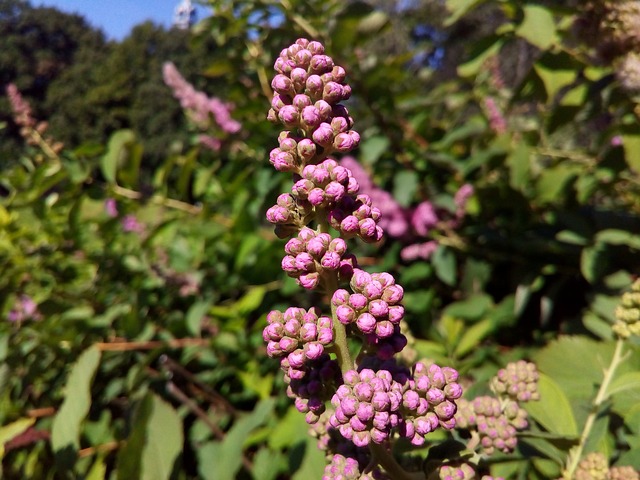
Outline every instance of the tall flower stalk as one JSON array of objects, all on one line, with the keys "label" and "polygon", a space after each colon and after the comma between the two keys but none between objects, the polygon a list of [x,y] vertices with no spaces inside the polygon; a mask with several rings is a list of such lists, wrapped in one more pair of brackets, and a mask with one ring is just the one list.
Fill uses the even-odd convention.
[{"label": "tall flower stalk", "polygon": [[309,308],[295,307],[269,313],[263,334],[269,356],[280,359],[289,396],[313,427],[330,461],[323,478],[382,478],[387,475],[395,479],[426,478],[423,472],[407,473],[392,456],[392,441],[403,437],[414,446],[423,445],[428,434],[439,428],[452,429],[455,425],[456,401],[462,394],[456,369],[420,362],[408,368],[395,358],[408,343],[400,325],[404,317],[403,289],[388,272],[369,273],[359,268],[357,258],[348,251],[348,241],[355,238],[368,243],[379,242],[384,232],[379,223],[381,214],[369,195],[360,193],[360,186],[350,169],[339,164],[332,155],[348,153],[357,147],[360,139],[347,108],[341,103],[351,95],[344,68],[335,64],[319,42],[300,39],[281,52],[274,65],[276,74],[271,83],[274,93],[267,119],[285,126],[278,138],[279,146],[270,152],[270,163],[279,171],[292,174],[291,192],[281,194],[266,214],[279,238],[287,239],[281,268],[303,288],[320,292],[328,304]]}]

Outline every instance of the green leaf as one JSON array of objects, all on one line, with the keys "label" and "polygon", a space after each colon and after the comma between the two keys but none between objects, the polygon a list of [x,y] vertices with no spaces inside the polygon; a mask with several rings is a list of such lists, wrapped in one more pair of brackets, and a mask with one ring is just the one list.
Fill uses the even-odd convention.
[{"label": "green leaf", "polygon": [[22,418],[7,425],[0,427],[0,459],[2,459],[4,455],[4,445],[11,440],[19,435],[20,435],[30,428],[35,422],[36,418]]},{"label": "green leaf", "polygon": [[516,34],[541,50],[546,50],[558,41],[553,14],[545,7],[537,5],[525,5],[523,8],[524,17],[522,23],[516,28]]},{"label": "green leaf", "polygon": [[635,232],[613,229],[606,229],[597,233],[595,237],[596,241],[613,245],[624,245],[634,249],[640,250],[640,236]]},{"label": "green leaf", "polygon": [[622,134],[622,144],[624,149],[625,155],[625,159],[629,168],[633,170],[636,173],[640,173],[640,135],[636,134]]},{"label": "green leaf", "polygon": [[72,464],[80,444],[80,425],[88,413],[91,405],[91,384],[100,362],[101,352],[94,346],[84,351],[73,365],[64,390],[64,400],[53,421],[51,435],[51,442],[58,461],[67,466]]},{"label": "green leaf", "polygon": [[458,344],[455,349],[455,356],[458,358],[462,357],[479,346],[482,341],[487,335],[493,331],[494,325],[490,319],[485,319],[474,324],[465,330]]},{"label": "green leaf", "polygon": [[147,424],[153,410],[153,398],[152,394],[146,394],[137,405],[132,416],[133,422],[130,433],[125,442],[124,446],[119,450],[117,460],[117,472],[118,478],[126,479],[139,479],[141,475],[142,461],[143,452],[145,447],[147,432]]},{"label": "green leaf", "polygon": [[540,394],[541,400],[526,403],[524,407],[531,416],[533,418],[549,432],[570,437],[574,437],[578,435],[578,430],[577,426],[570,403],[562,390],[555,381],[541,372],[538,384],[538,390]]},{"label": "green leaf", "polygon": [[362,162],[370,165],[376,162],[382,155],[384,153],[389,150],[390,141],[389,141],[388,137],[380,135],[376,135],[365,139],[365,140],[360,143],[359,149],[361,153]]},{"label": "green leaf", "polygon": [[559,164],[557,166],[543,170],[538,179],[536,185],[536,189],[538,193],[538,199],[543,203],[563,203],[565,191],[571,182],[582,172],[582,168],[575,165]]},{"label": "green leaf", "polygon": [[266,400],[261,400],[251,414],[238,420],[229,431],[222,442],[210,442],[198,448],[199,466],[200,474],[207,480],[234,480],[242,464],[244,443],[251,432],[266,422],[272,412],[275,405],[275,399],[271,398]]},{"label": "green leaf", "polygon": [[471,9],[484,2],[483,0],[446,0],[446,7],[450,14],[445,21],[445,26],[449,26],[456,22],[460,18],[469,12]]},{"label": "green leaf", "polygon": [[531,181],[530,167],[531,163],[531,148],[524,142],[519,142],[515,149],[507,156],[506,163],[509,168],[509,183],[511,187],[518,191],[523,191],[530,185]]},{"label": "green leaf", "polygon": [[183,448],[183,439],[182,420],[172,406],[161,399],[156,395],[152,395],[153,403],[151,414],[148,420],[146,431],[146,441],[142,456],[141,479],[146,480],[161,480],[170,478],[174,463]]},{"label": "green leaf", "polygon": [[278,475],[284,463],[285,464],[282,454],[279,452],[273,452],[266,448],[261,448],[256,454],[253,459],[253,468],[254,478],[262,480],[274,480]]},{"label": "green leaf", "polygon": [[499,53],[503,43],[503,39],[497,36],[493,36],[478,42],[470,54],[470,59],[458,66],[457,71],[459,76],[464,77],[471,77],[476,75],[480,70],[488,59]]},{"label": "green leaf", "polygon": [[117,169],[123,165],[127,161],[128,155],[128,150],[135,142],[135,133],[131,130],[119,130],[112,135],[109,141],[106,153],[101,159],[100,164],[102,174],[109,183],[116,183],[116,177]]},{"label": "green leaf", "polygon": [[317,440],[308,437],[305,447],[303,461],[299,468],[292,477],[292,480],[308,480],[322,477],[322,473],[326,465],[326,458],[324,452],[317,447]]},{"label": "green leaf", "polygon": [[444,309],[443,314],[468,320],[475,320],[480,318],[486,314],[493,306],[493,300],[489,295],[483,294],[474,294],[465,299],[452,303]]},{"label": "green leaf", "polygon": [[582,336],[562,336],[558,339],[551,342],[544,348],[534,355],[533,360],[543,372],[554,379],[571,399],[584,399],[591,401],[597,387],[602,381],[602,373],[609,364],[613,354],[614,346],[612,342],[605,343]]},{"label": "green leaf", "polygon": [[608,396],[612,396],[631,390],[636,389],[640,389],[640,372],[627,372],[615,380],[611,383],[607,392]]},{"label": "green leaf", "polygon": [[402,170],[394,176],[394,186],[393,195],[400,205],[406,207],[410,205],[418,186],[418,177],[415,171]]},{"label": "green leaf", "polygon": [[608,250],[603,243],[596,243],[595,245],[587,247],[582,250],[580,262],[581,273],[589,283],[594,284],[600,279],[607,269],[608,263]]},{"label": "green leaf", "polygon": [[185,323],[188,330],[192,335],[199,336],[201,333],[202,318],[206,315],[210,308],[211,304],[210,300],[200,300],[191,305],[186,314]]},{"label": "green leaf", "polygon": [[438,278],[448,285],[453,286],[455,283],[457,275],[457,264],[455,256],[452,250],[440,244],[432,256],[431,260]]}]

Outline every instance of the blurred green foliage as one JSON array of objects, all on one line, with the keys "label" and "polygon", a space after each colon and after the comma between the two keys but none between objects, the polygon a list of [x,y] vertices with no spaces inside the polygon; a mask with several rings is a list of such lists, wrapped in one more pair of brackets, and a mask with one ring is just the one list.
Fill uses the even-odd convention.
[{"label": "blurred green foliage", "polygon": [[[528,409],[534,421],[515,454],[487,462],[492,475],[531,480],[558,477],[580,432],[615,345],[610,327],[620,294],[638,273],[640,242],[640,97],[619,87],[612,65],[598,61],[593,49],[576,36],[574,25],[582,10],[549,2],[447,0],[446,9],[434,2],[284,1],[212,0],[212,15],[199,23],[190,36],[142,25],[92,65],[94,50],[78,53],[75,64],[58,72],[47,93],[53,135],[70,127],[67,148],[57,155],[32,146],[3,154],[0,209],[0,433],[3,475],[7,478],[284,479],[320,478],[325,462],[288,398],[277,364],[266,357],[261,333],[266,312],[273,308],[314,305],[280,270],[282,247],[262,218],[288,182],[268,165],[268,153],[276,144],[277,129],[264,120],[270,99],[271,66],[279,51],[300,36],[323,40],[329,54],[345,67],[355,95],[347,104],[363,140],[357,156],[379,186],[396,194],[405,207],[427,200],[448,207],[462,184],[475,187],[462,227],[432,233],[440,247],[428,261],[402,262],[399,249],[416,239],[393,239],[357,250],[369,270],[389,270],[405,288],[405,302],[416,354],[456,368],[470,379],[469,396],[487,391],[486,380],[509,360],[534,359],[544,375],[542,400]],[[600,416],[586,450],[604,452],[611,462],[640,467],[640,392],[638,347],[630,340],[626,362],[616,372],[605,415]],[[236,106],[232,116],[244,125],[241,132],[228,138],[217,153],[199,146],[160,79],[161,63],[184,54],[184,72],[190,81]],[[27,296],[37,304],[38,316],[10,322],[10,313]],[[16,75],[2,79],[26,87]]]}]

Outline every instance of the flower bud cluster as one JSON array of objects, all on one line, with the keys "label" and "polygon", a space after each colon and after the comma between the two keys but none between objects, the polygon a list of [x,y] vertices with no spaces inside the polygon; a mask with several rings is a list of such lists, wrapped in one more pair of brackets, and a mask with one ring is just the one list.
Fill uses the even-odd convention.
[{"label": "flower bud cluster", "polygon": [[389,478],[377,468],[370,471],[367,468],[367,464],[362,465],[357,459],[339,454],[336,454],[331,457],[330,462],[325,468],[322,480],[384,480]]},{"label": "flower bud cluster", "polygon": [[457,410],[456,401],[462,396],[462,388],[457,382],[459,373],[454,369],[447,367],[442,368],[435,364],[427,365],[419,361],[414,368],[413,376],[406,383],[403,390],[402,412],[403,420],[400,430],[401,436],[408,438],[413,445],[419,446],[424,444],[426,435],[440,426],[446,429],[453,429],[456,424],[455,415]]},{"label": "flower bud cluster", "polygon": [[420,362],[415,365],[413,375],[405,375],[402,369],[394,368],[395,376],[390,370],[382,369],[375,371],[364,367],[360,372],[350,371],[344,375],[344,384],[340,386],[332,399],[332,404],[335,410],[329,419],[329,424],[345,438],[352,441],[356,446],[363,447],[371,442],[379,444],[387,440],[394,429],[403,437],[408,439],[414,445],[424,445],[426,435],[440,427],[451,429],[455,426],[456,400],[462,395],[462,389],[457,382],[458,372],[450,368],[442,368],[434,364],[428,366]]},{"label": "flower bud cluster", "polygon": [[476,479],[476,474],[475,470],[471,464],[464,462],[457,462],[454,464],[449,464],[441,466],[438,471],[438,478],[441,480],[472,480]]},{"label": "flower bud cluster", "polygon": [[376,351],[377,355],[383,358],[390,358],[396,353],[400,352],[406,344],[406,338],[400,331],[400,323],[404,316],[404,307],[399,303],[403,300],[404,290],[400,285],[396,284],[394,277],[385,272],[371,274],[359,269],[355,269],[350,284],[352,293],[345,289],[337,289],[333,295],[332,302],[336,317],[342,324],[350,326],[358,333],[362,335],[367,345]]},{"label": "flower bud cluster", "polygon": [[504,368],[499,370],[496,376],[491,380],[490,387],[495,394],[500,397],[507,396],[513,400],[520,402],[526,402],[532,400],[539,400],[540,395],[537,389],[539,375],[535,364],[521,360],[519,361],[510,363]]},{"label": "flower bud cluster", "polygon": [[378,224],[381,214],[380,210],[372,205],[371,198],[365,194],[361,194],[354,197],[352,196],[347,197],[333,209],[329,211],[328,219],[331,226],[339,232],[342,237],[347,239],[358,236],[364,241],[368,243],[378,242],[383,237],[383,230]]},{"label": "flower bud cluster", "polygon": [[633,335],[640,336],[640,279],[634,282],[630,292],[626,292],[622,295],[621,302],[615,312],[616,321],[612,327],[613,331],[621,338],[627,338]]},{"label": "flower bud cluster", "polygon": [[608,480],[640,480],[640,473],[630,466],[618,466],[609,468],[609,475]]},{"label": "flower bud cluster", "polygon": [[306,310],[302,308],[290,307],[284,313],[275,309],[267,315],[267,325],[263,331],[263,337],[267,344],[267,354],[273,358],[285,358],[287,363],[287,374],[292,378],[302,378],[304,374],[304,366],[308,361],[319,359],[324,353],[325,347],[333,342],[332,318],[324,316],[318,317],[314,309]]},{"label": "flower bud cluster", "polygon": [[339,278],[348,280],[352,276],[357,263],[355,256],[347,253],[347,244],[342,238],[333,238],[327,233],[318,233],[307,227],[303,227],[297,237],[290,239],[285,246],[286,255],[282,261],[282,268],[290,277],[295,278],[300,286],[307,289],[315,289],[323,279],[322,272],[327,271],[337,272]]},{"label": "flower bud cluster", "polygon": [[497,451],[508,453],[513,451],[517,444],[517,430],[526,428],[528,424],[526,411],[520,408],[516,402],[509,400],[502,402],[494,397],[480,396],[471,401],[464,399],[457,400],[458,410],[455,418],[458,428],[478,432],[481,447],[486,454],[490,455]]},{"label": "flower bud cluster", "polygon": [[342,67],[335,65],[332,58],[324,54],[324,47],[318,42],[298,39],[294,44],[282,51],[274,66],[277,73],[270,84],[275,92],[267,119],[271,121],[283,123],[286,129],[300,129],[321,149],[324,155],[334,151],[341,152],[348,152],[357,146],[360,139],[358,133],[349,129],[354,124],[345,107],[338,104],[351,96],[351,87],[345,83],[346,72]]},{"label": "flower bud cluster", "polygon": [[579,463],[574,475],[575,480],[607,480],[609,477],[609,471],[608,462],[605,456],[598,452],[594,452],[585,456]]},{"label": "flower bud cluster", "polygon": [[[286,358],[282,360],[281,367],[285,373],[284,380],[288,385],[286,394],[289,398],[294,399],[295,406],[299,412],[306,414],[305,418],[308,424],[315,424],[326,410],[326,402],[330,400],[335,390],[342,382],[340,369],[336,361],[331,359],[329,355],[325,353],[317,359],[306,362],[302,369],[302,373],[293,379],[289,374],[290,370],[289,362]],[[296,369],[295,374],[300,372]]]},{"label": "flower bud cluster", "polygon": [[344,198],[348,194],[353,195],[357,193],[359,189],[358,183],[347,168],[340,166],[334,159],[327,159],[317,165],[308,165],[302,170],[301,177],[292,187],[292,195],[299,201],[308,202],[315,207],[326,208],[333,207]]},{"label": "flower bud cluster", "polygon": [[385,370],[374,371],[370,369],[364,369],[359,372],[352,370],[344,373],[344,384],[339,387],[331,401],[335,410],[329,420],[330,425],[338,430],[343,437],[353,442],[356,446],[363,447],[372,442],[379,444],[387,440],[393,427],[397,426],[400,420],[398,413],[402,399],[402,385],[394,381],[390,372]]}]

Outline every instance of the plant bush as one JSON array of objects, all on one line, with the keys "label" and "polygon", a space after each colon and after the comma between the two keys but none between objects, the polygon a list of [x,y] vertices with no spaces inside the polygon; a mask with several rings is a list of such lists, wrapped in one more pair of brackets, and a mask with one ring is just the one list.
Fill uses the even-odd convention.
[{"label": "plant bush", "polygon": [[[157,168],[144,165],[141,142],[129,129],[116,132],[102,148],[66,148],[49,135],[16,88],[8,88],[16,125],[26,142],[20,157],[7,160],[0,183],[0,314],[0,431],[3,475],[9,478],[283,479],[376,477],[548,479],[637,478],[640,469],[638,313],[640,112],[634,53],[639,40],[635,2],[590,1],[558,6],[552,2],[446,1],[446,11],[427,2],[288,1],[276,2],[212,1],[212,16],[195,27],[194,35],[217,43],[206,75],[216,96],[194,90],[192,78],[169,79],[191,122],[192,143],[171,147]],[[280,117],[294,133],[284,137],[264,118],[273,101],[271,67],[281,50],[302,37],[320,42],[347,76],[335,98],[349,109],[339,113],[347,128],[316,133],[315,120],[286,107]],[[450,385],[445,429],[413,436],[406,420],[413,394],[407,394],[402,417],[388,428],[366,427],[341,439],[321,420],[310,427],[305,421],[329,416],[323,408],[342,408],[330,425],[340,428],[350,416],[350,398],[372,383],[395,402],[398,377],[404,371],[406,383],[434,382],[433,364],[441,366]],[[348,225],[341,227],[342,242],[327,224],[283,221],[274,234],[265,217],[278,221],[297,202],[301,214],[333,207],[340,190],[355,196],[344,170],[373,201],[368,213],[375,224],[355,217],[367,242],[356,242]],[[368,317],[352,319],[353,303],[364,297],[371,280],[401,294],[404,320],[389,322],[392,342],[363,343],[337,335],[341,327],[370,340]],[[309,389],[296,375],[297,350],[287,351],[287,383],[273,358],[300,334],[307,340],[304,357],[339,365]],[[304,172],[296,164],[293,197],[277,197],[292,186],[271,164],[289,170],[291,141],[312,148],[303,136],[323,147],[305,160],[317,168]],[[300,230],[312,261],[340,274],[342,286],[323,280],[312,262],[296,262],[303,246],[280,239]],[[365,355],[378,351],[413,369],[391,371]],[[307,184],[327,175],[342,187],[321,195]],[[336,163],[323,161],[331,137]],[[379,313],[382,304],[367,299],[368,309]],[[281,77],[273,85],[283,91],[290,88]],[[242,126],[226,129],[223,117]]]}]

